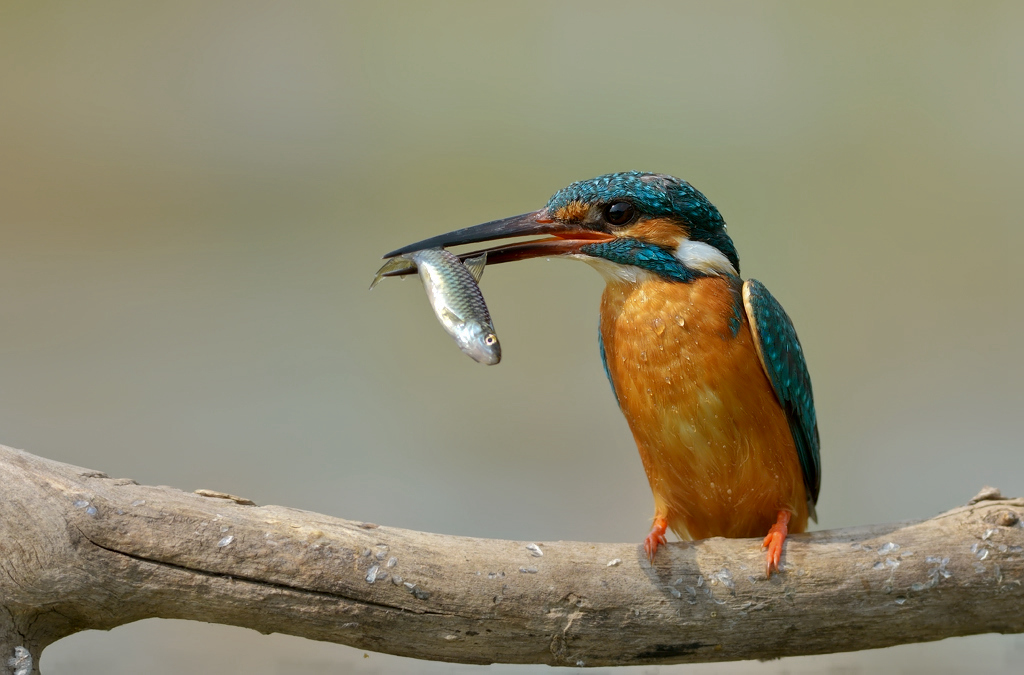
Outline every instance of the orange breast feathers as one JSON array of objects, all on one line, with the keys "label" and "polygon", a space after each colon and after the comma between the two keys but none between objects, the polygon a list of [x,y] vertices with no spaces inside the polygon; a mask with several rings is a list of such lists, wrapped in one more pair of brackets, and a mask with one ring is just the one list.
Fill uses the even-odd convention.
[{"label": "orange breast feathers", "polygon": [[600,326],[608,370],[621,409],[634,435],[655,499],[655,518],[664,518],[671,529],[684,539],[763,536],[775,522],[779,509],[792,512],[790,532],[805,531],[808,513],[800,464],[787,419],[759,362],[742,302],[737,306],[738,285],[725,277],[706,277],[687,284],[653,278],[636,282],[610,281],[603,295]]}]

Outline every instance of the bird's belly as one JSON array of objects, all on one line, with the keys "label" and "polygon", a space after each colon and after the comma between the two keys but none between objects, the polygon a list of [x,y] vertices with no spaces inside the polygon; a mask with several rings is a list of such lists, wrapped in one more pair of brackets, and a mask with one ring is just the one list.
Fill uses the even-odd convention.
[{"label": "bird's belly", "polygon": [[725,278],[706,278],[687,284],[651,280],[641,285],[609,285],[603,298],[601,330],[609,373],[621,409],[633,433],[654,494],[656,510],[682,538],[763,536],[775,521],[780,508],[793,512],[790,530],[798,533],[806,528],[807,508],[801,470],[787,419],[760,364],[743,311]]}]

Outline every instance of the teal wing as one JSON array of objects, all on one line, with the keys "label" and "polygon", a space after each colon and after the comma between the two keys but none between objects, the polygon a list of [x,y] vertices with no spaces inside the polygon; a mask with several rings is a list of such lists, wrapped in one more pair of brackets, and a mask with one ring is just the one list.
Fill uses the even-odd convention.
[{"label": "teal wing", "polygon": [[820,443],[811,382],[800,343],[793,324],[783,308],[762,283],[751,278],[743,284],[743,302],[759,357],[770,382],[786,414],[796,446],[813,518],[820,487]]},{"label": "teal wing", "polygon": [[618,396],[608,367],[605,349],[603,339],[603,335],[599,326],[598,334],[598,338],[601,362],[606,376],[610,385],[617,404],[618,404]]}]

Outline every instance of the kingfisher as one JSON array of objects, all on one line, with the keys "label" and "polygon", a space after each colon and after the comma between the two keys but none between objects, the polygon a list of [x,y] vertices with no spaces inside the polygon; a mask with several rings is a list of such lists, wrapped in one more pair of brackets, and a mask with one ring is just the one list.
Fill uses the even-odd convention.
[{"label": "kingfisher", "polygon": [[390,252],[385,258],[427,248],[456,246],[523,236],[536,237],[486,249],[488,265],[531,258],[562,256],[584,261],[597,270],[606,282],[600,305],[598,348],[614,397],[633,434],[653,495],[655,516],[643,546],[651,563],[669,528],[682,539],[763,536],[767,576],[779,569],[786,534],[803,532],[815,514],[820,485],[820,444],[810,376],[796,331],[787,313],[764,285],[755,279],[741,280],[738,253],[717,208],[690,183],[669,175],[633,171],[609,174],[571,184],[555,193],[541,210],[453,231]]}]

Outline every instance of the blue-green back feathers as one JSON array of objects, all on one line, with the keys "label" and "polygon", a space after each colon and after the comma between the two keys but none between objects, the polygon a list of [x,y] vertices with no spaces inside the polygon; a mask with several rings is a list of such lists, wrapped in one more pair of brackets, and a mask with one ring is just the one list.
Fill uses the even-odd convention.
[{"label": "blue-green back feathers", "polygon": [[820,488],[820,442],[810,378],[800,343],[793,324],[783,308],[762,283],[750,278],[743,285],[743,299],[754,340],[766,374],[786,414],[795,443],[802,470],[812,517]]}]

